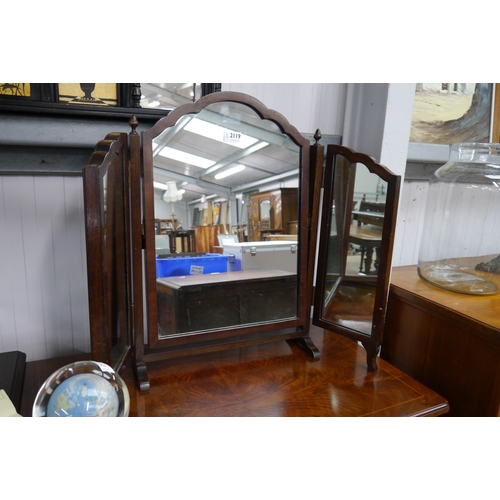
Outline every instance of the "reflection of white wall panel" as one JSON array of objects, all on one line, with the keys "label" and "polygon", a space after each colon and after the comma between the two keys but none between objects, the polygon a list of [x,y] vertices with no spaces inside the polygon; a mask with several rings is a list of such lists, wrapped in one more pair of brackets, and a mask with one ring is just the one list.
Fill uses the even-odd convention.
[{"label": "reflection of white wall panel", "polygon": [[[354,189],[354,200],[360,200],[364,197],[366,201],[375,202],[383,202],[385,198],[382,193],[378,193],[379,182],[383,183],[378,176],[369,172],[366,166],[358,163],[356,171],[356,177]],[[384,193],[387,192],[385,188]]]},{"label": "reflection of white wall panel", "polygon": [[[154,198],[154,209],[156,218],[166,219],[170,219],[172,216],[172,203],[163,201],[162,197],[160,196],[164,193],[156,192]],[[187,215],[186,204],[184,200],[182,200],[174,203],[174,209],[175,217],[180,225],[185,229],[189,228],[191,224],[191,218]]]}]

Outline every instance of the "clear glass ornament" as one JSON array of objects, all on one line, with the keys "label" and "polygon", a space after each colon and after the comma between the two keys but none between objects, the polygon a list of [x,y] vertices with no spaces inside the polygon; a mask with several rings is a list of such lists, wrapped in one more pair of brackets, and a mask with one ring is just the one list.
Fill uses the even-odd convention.
[{"label": "clear glass ornament", "polygon": [[492,295],[500,291],[500,171],[500,144],[480,143],[461,143],[452,145],[449,161],[435,172],[429,184],[423,231],[419,254],[418,269],[419,276],[425,281],[440,288],[460,293],[475,295]]}]

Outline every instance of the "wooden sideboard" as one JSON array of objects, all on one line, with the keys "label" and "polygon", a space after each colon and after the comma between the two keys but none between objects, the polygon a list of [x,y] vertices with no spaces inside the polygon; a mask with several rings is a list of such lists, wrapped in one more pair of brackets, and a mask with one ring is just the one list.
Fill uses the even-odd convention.
[{"label": "wooden sideboard", "polygon": [[500,416],[500,294],[480,297],[460,294],[439,289],[426,283],[418,277],[416,265],[393,268],[381,357],[401,370],[446,398],[450,406],[449,416]]},{"label": "wooden sideboard", "polygon": [[[321,358],[313,361],[296,343],[274,342],[223,351],[172,359],[165,363],[151,363],[150,372],[153,383],[149,391],[141,392],[135,381],[131,358],[127,359],[119,372],[130,392],[130,417],[137,417],[273,417],[352,417],[363,416],[372,417],[439,416],[447,412],[448,406],[445,399],[381,359],[378,372],[366,372],[364,349],[357,342],[311,325],[311,337],[321,351]],[[31,416],[33,403],[38,390],[51,373],[70,362],[89,359],[90,353],[68,358],[57,358],[27,363],[21,409],[23,417]]]}]

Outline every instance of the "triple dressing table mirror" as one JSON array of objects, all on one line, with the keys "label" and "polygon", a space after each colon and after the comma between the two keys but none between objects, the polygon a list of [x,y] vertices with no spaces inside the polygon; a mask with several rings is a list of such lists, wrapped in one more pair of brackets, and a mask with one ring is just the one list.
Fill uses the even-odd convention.
[{"label": "triple dressing table mirror", "polygon": [[[313,322],[324,329],[339,332],[363,343],[367,350],[368,369],[374,369],[384,321],[399,183],[399,178],[367,156],[329,144],[324,168],[324,146],[313,145],[283,116],[249,95],[233,92],[217,92],[175,109],[139,135],[135,116],[130,119],[131,134],[111,134],[99,143],[84,173],[84,186],[92,355],[95,360],[105,362],[117,369],[131,351],[140,390],[150,390],[147,363],[183,356],[284,340],[298,343],[313,359],[319,359],[319,351],[309,336],[318,229],[319,245]],[[263,241],[260,234],[244,244],[250,246],[250,267],[233,268],[228,264],[235,255],[218,255],[229,260],[223,271],[207,272],[199,264],[176,276],[159,273],[169,253],[157,253],[155,223],[159,219],[158,198],[169,202],[179,187],[185,190],[186,206],[199,200],[188,201],[188,190],[209,194],[213,201],[228,204],[231,218],[239,220],[241,194],[247,199],[260,191],[284,191],[297,198],[288,205],[298,207],[291,216],[297,229],[292,242],[280,241],[286,252],[260,252],[277,246],[275,241]],[[362,169],[376,178],[380,204],[364,186],[360,187]],[[260,206],[260,217],[273,226],[274,210],[266,205]],[[348,264],[353,254],[358,260],[358,271],[351,271]],[[352,204],[362,190],[366,190],[365,204]],[[199,258],[197,254],[171,255],[172,259]],[[321,224],[319,198],[323,178],[324,190]],[[157,183],[166,187],[163,194],[154,196]],[[371,227],[372,240],[361,239]],[[373,217],[363,220],[363,212],[370,212]],[[296,182],[290,190],[284,181]],[[361,224],[355,235],[351,228]],[[366,267],[359,271],[361,258]],[[203,223],[212,231],[211,221]],[[330,307],[340,301],[342,308]],[[235,175],[223,175],[235,170]]]},{"label": "triple dressing table mirror", "polygon": [[[147,363],[155,361],[266,342],[286,340],[297,342],[314,360],[320,355],[309,336],[310,313],[312,289],[309,285],[310,195],[310,143],[279,113],[269,109],[252,96],[233,92],[217,92],[172,110],[152,127],[138,135],[136,118],[131,119],[132,132],[128,136],[130,165],[128,184],[120,187],[125,213],[129,214],[130,231],[123,234],[128,260],[126,279],[130,292],[128,312],[130,334],[133,339],[133,359],[140,389],[148,390],[150,385],[147,373]],[[289,178],[295,183],[297,235],[280,258],[271,252],[254,261],[250,267],[214,273],[197,271],[181,275],[159,275],[159,262],[166,255],[157,255],[155,241],[155,221],[158,217],[154,183],[199,191],[211,195],[214,202],[221,200],[231,207],[237,205],[239,193],[255,193],[261,185],[279,190]],[[91,323],[99,325],[100,332],[106,329],[100,316],[91,309]],[[245,243],[257,247],[257,256],[268,242],[253,240]],[[94,178],[93,191],[105,192],[104,185]],[[101,267],[89,266],[89,274],[101,273]],[[219,175],[238,167],[238,173],[232,176]],[[90,224],[91,210],[86,206],[86,221]],[[97,333],[92,335],[92,345],[99,342]],[[98,359],[106,362],[108,358],[97,352]],[[167,201],[169,193],[167,188],[162,198]],[[285,259],[288,266],[280,266]]]},{"label": "triple dressing table mirror", "polygon": [[362,343],[366,350],[368,371],[377,370],[376,360],[381,345],[388,298],[391,262],[400,185],[400,176],[394,174],[365,154],[355,152],[343,146],[328,145],[324,174],[324,188],[320,229],[317,278],[314,301],[313,324],[335,332]]}]

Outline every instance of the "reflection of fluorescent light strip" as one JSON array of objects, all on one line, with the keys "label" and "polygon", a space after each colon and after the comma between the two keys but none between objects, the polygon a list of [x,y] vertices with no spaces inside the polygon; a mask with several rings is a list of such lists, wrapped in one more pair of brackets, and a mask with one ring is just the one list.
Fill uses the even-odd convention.
[{"label": "reflection of fluorescent light strip", "polygon": [[[160,190],[166,191],[168,188],[167,184],[154,181],[153,183],[153,187]],[[185,192],[185,190],[183,189],[179,189],[177,190],[179,194],[184,194]]]},{"label": "reflection of fluorescent light strip", "polygon": [[163,183],[161,183],[154,181],[153,183],[153,187],[157,189],[167,190],[167,185]]},{"label": "reflection of fluorescent light strip", "polygon": [[219,180],[234,174],[243,170],[246,167],[243,165],[236,165],[236,166],[215,175],[215,179]]},{"label": "reflection of fluorescent light strip", "polygon": [[258,139],[236,132],[239,138],[236,142],[224,140],[225,133],[234,132],[234,131],[208,122],[194,118],[189,123],[189,124],[185,126],[185,130],[217,141],[226,143],[242,149],[258,142]]},{"label": "reflection of fluorescent light strip", "polygon": [[164,147],[159,153],[159,155],[164,157],[185,163],[199,167],[204,169],[209,167],[215,164],[215,162],[211,160],[187,153],[168,147]]}]

